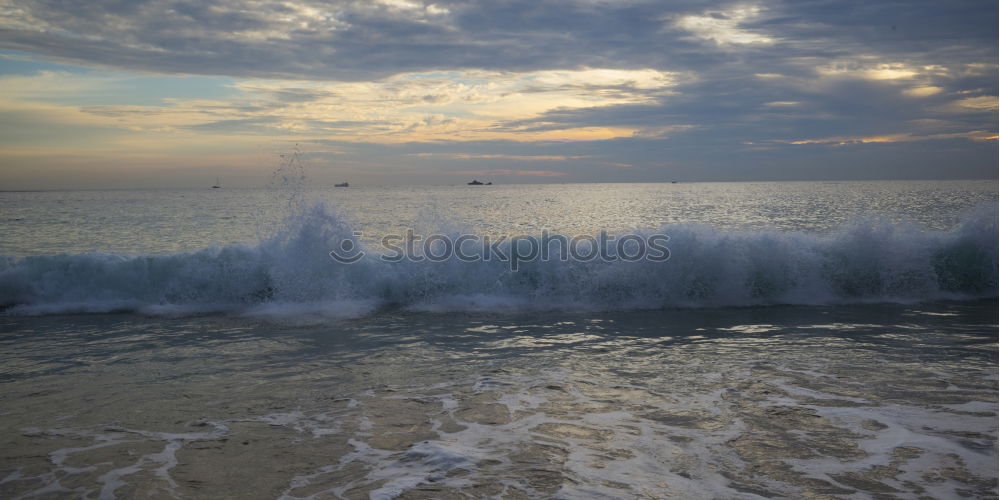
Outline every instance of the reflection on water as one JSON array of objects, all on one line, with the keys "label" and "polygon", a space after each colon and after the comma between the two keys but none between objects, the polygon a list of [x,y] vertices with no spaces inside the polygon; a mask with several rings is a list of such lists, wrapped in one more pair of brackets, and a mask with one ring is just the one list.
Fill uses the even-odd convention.
[{"label": "reflection on water", "polygon": [[[825,182],[645,184],[495,185],[486,190],[455,186],[377,186],[346,189],[306,187],[303,200],[322,203],[364,232],[363,241],[375,246],[385,234],[404,234],[407,228],[421,234],[467,232],[483,235],[537,235],[543,227],[556,233],[593,235],[603,230],[616,233],[638,228],[656,230],[665,224],[688,223],[709,225],[721,230],[764,230],[827,232],[858,216],[879,216],[897,222],[913,222],[933,230],[950,230],[973,206],[998,200],[995,181],[889,181],[833,183]],[[233,243],[256,243],[288,215],[289,200],[299,200],[300,193],[282,189],[144,190],[21,192],[0,192],[0,233],[7,235],[0,243],[0,255],[22,256],[97,251],[137,254],[189,251]]]},{"label": "reflection on water", "polygon": [[48,491],[59,496],[238,496],[248,498],[374,497],[439,498],[452,496],[713,498],[901,495],[941,497],[996,495],[996,301],[904,306],[796,307],[531,315],[400,314],[358,319],[325,326],[286,326],[225,317],[162,319],[108,315],[0,319],[1,384],[0,427],[7,440],[0,454],[0,496],[11,498]]}]

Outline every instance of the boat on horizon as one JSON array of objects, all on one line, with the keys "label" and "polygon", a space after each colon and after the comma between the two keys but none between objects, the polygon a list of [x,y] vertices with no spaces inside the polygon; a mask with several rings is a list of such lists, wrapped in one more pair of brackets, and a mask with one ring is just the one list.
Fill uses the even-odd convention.
[{"label": "boat on horizon", "polygon": [[221,183],[218,177],[217,178],[216,182],[212,187],[212,189],[220,189],[221,187]]},{"label": "boat on horizon", "polygon": [[492,182],[490,182],[484,183],[477,180],[474,180],[470,182],[469,181],[468,185],[492,185]]},{"label": "boat on horizon", "polygon": [[342,183],[338,183],[333,186],[335,187],[349,187],[349,183],[348,182],[344,182]]}]

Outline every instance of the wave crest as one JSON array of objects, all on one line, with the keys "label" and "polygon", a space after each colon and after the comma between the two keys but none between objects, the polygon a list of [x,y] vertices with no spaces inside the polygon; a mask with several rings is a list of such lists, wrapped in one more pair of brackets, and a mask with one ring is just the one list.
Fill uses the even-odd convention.
[{"label": "wave crest", "polygon": [[0,259],[0,305],[10,314],[134,311],[157,314],[227,311],[255,314],[353,316],[384,307],[431,311],[485,311],[535,309],[611,309],[744,306],[782,304],[827,304],[997,297],[998,226],[996,205],[981,207],[950,232],[933,232],[879,218],[859,219],[828,235],[769,231],[725,232],[707,226],[686,224],[668,225],[656,232],[669,235],[669,261],[525,261],[515,273],[504,262],[447,260],[442,262],[384,262],[374,248],[365,248],[367,256],[352,264],[338,263],[329,257],[330,250],[345,239],[356,242],[353,228],[320,204],[292,218],[281,232],[255,246],[233,245],[167,255],[126,255],[95,253]]}]

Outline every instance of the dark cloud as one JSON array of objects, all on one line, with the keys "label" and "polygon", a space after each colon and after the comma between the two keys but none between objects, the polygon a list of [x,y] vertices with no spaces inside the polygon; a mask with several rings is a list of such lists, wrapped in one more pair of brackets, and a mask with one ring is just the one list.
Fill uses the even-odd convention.
[{"label": "dark cloud", "polygon": [[410,71],[475,68],[516,71],[553,68],[599,67],[701,70],[725,63],[786,70],[802,58],[831,58],[870,53],[922,63],[996,60],[996,4],[977,0],[938,2],[789,1],[761,3],[758,15],[741,21],[740,28],[773,39],[773,44],[725,48],[677,27],[674,22],[684,15],[701,15],[726,21],[727,3],[642,1],[626,2],[560,1],[404,2],[345,1],[339,2],[302,1],[294,4],[221,0],[198,2],[114,0],[19,0],[0,23],[0,46],[85,63],[139,70],[173,73],[314,79],[364,80]]},{"label": "dark cloud", "polygon": [[[485,141],[443,144],[405,144],[387,145],[342,143],[334,141],[306,142],[302,146],[307,149],[333,148],[340,152],[334,155],[314,155],[316,168],[351,172],[353,177],[390,176],[397,182],[424,183],[466,183],[469,171],[537,168],[567,175],[547,178],[505,176],[501,182],[577,182],[581,181],[622,182],[814,180],[935,179],[978,179],[994,176],[995,166],[983,165],[980,159],[997,148],[988,142],[972,143],[962,139],[946,139],[934,141],[846,146],[818,144],[763,150],[740,144],[708,140],[695,134],[654,141],[635,138],[573,143],[525,143],[506,141]],[[570,156],[566,161],[526,162],[513,159],[519,156]],[[885,168],[892,164],[905,165],[905,169]]]},{"label": "dark cloud", "polygon": [[[997,107],[963,99],[994,99],[997,94],[997,3],[979,0],[863,0],[801,0],[746,2],[627,0],[370,0],[271,2],[240,0],[14,0],[0,15],[0,47],[82,64],[161,73],[309,80],[368,81],[408,72],[479,69],[510,72],[579,68],[654,69],[678,75],[678,84],[644,91],[625,84],[603,85],[526,86],[519,93],[564,91],[637,98],[624,104],[552,110],[540,116],[495,124],[493,130],[542,131],[581,127],[616,127],[637,129],[636,137],[592,142],[527,143],[507,141],[427,145],[351,146],[334,142],[334,146],[383,159],[383,165],[418,164],[428,168],[451,168],[440,157],[405,157],[402,151],[441,154],[476,153],[494,156],[484,168],[504,168],[503,155],[568,155],[588,158],[546,167],[605,181],[621,175],[633,180],[756,178],[941,177],[941,164],[954,165],[945,177],[996,176],[997,144],[974,132],[997,133]],[[329,90],[316,90],[305,84],[248,89],[261,99],[240,104],[242,113],[275,111],[337,96]],[[277,118],[228,117],[189,128],[197,131],[263,133],[274,128]],[[351,129],[392,130],[390,122],[330,118],[308,122],[311,127],[334,135]],[[448,98],[429,92],[413,94],[431,109]],[[110,116],[123,110],[93,107],[84,111]],[[874,137],[890,137],[884,142],[864,141]],[[412,122],[413,129],[434,123]]]}]

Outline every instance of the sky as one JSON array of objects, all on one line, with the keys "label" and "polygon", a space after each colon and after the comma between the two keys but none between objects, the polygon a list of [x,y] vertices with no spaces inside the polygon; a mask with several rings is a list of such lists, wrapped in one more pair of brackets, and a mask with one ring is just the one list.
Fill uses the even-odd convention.
[{"label": "sky", "polygon": [[998,3],[993,0],[817,0],[726,2],[683,0],[358,0],[330,1],[198,0],[0,0],[0,189],[207,187],[220,177],[225,187],[262,186],[287,155],[295,152],[315,183],[390,184],[461,184],[473,179],[503,183],[997,178],[998,172]]}]

